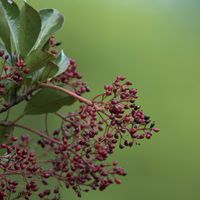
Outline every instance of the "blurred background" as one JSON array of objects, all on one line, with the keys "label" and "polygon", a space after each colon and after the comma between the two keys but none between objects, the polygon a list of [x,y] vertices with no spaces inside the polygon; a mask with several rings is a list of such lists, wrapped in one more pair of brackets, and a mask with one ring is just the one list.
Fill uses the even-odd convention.
[{"label": "blurred background", "polygon": [[[54,7],[63,13],[66,19],[64,27],[56,37],[62,41],[65,52],[71,57],[77,59],[81,71],[92,90],[90,97],[101,92],[104,85],[112,82],[115,77],[120,74],[125,76],[135,83],[135,87],[139,89],[140,97],[139,101],[146,113],[150,114],[157,122],[157,126],[161,128],[161,132],[153,137],[150,141],[143,142],[141,146],[136,146],[131,149],[116,152],[112,159],[119,160],[122,166],[126,169],[128,176],[123,179],[123,185],[113,185],[103,192],[91,192],[83,195],[82,200],[119,200],[123,199],[130,200],[200,200],[200,133],[199,129],[200,119],[200,77],[200,0],[194,0],[83,0],[50,0],[46,1],[36,0],[29,0],[31,4],[37,8]],[[77,198],[72,191],[63,189],[63,199],[76,200]],[[26,122],[40,127],[40,119],[33,119],[28,116]],[[51,125],[56,126],[57,122],[52,119]]]}]

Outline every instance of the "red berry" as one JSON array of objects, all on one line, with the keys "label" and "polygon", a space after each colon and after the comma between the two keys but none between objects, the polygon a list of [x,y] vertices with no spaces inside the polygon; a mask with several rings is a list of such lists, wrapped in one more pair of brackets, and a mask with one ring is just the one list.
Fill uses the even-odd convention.
[{"label": "red berry", "polygon": [[0,57],[3,57],[4,53],[4,51],[2,50],[0,50]]},{"label": "red berry", "polygon": [[7,71],[9,68],[9,66],[4,66],[4,70]]},{"label": "red berry", "polygon": [[27,74],[31,73],[30,72],[30,70],[31,69],[28,68],[24,69],[24,73]]},{"label": "red berry", "polygon": [[19,139],[16,137],[12,137],[12,141],[15,142]]}]

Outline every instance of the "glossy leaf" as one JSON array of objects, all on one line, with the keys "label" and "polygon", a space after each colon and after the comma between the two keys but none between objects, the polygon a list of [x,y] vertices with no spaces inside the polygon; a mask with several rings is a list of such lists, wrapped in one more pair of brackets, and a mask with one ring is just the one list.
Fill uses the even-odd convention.
[{"label": "glossy leaf", "polygon": [[59,69],[56,75],[59,75],[66,71],[66,70],[68,67],[70,63],[69,59],[68,58],[63,51],[63,49],[61,52],[55,61],[55,62],[57,65]]},{"label": "glossy leaf", "polygon": [[14,1],[11,5],[7,0],[0,0],[0,35],[8,51],[11,52],[11,39],[12,37],[12,41],[17,52],[19,52],[19,45],[18,41],[19,33],[19,18],[20,12],[18,7]]},{"label": "glossy leaf", "polygon": [[11,53],[11,36],[9,27],[7,23],[7,22],[3,16],[4,15],[2,11],[2,9],[0,6],[0,36],[5,45],[7,50]]},{"label": "glossy leaf", "polygon": [[26,63],[29,68],[31,71],[32,72],[36,71],[36,70],[40,69],[45,66],[51,61],[53,61],[53,59],[55,59],[52,55],[47,52],[45,52],[41,50],[37,49],[37,50],[32,51],[28,57],[26,59]]},{"label": "glossy leaf", "polygon": [[42,49],[43,47],[49,39],[51,35],[58,31],[62,26],[63,25],[64,19],[63,15],[58,12],[57,10],[53,9],[46,9],[39,11],[39,13],[41,17],[42,22],[42,26],[40,34],[38,39],[34,47],[34,49]]},{"label": "glossy leaf", "polygon": [[20,52],[21,56],[26,57],[31,50],[35,44],[38,38],[41,28],[41,21],[39,13],[29,5],[26,3],[24,3],[24,5],[21,11],[20,18],[20,35],[19,39],[20,43]]},{"label": "glossy leaf", "polygon": [[62,92],[54,90],[55,89],[45,88],[43,89],[42,89],[38,92],[30,99],[25,108],[24,113],[28,115],[42,114],[47,113],[53,113],[57,112],[60,108],[66,105],[70,105],[74,103],[75,101],[76,100],[72,97]]}]

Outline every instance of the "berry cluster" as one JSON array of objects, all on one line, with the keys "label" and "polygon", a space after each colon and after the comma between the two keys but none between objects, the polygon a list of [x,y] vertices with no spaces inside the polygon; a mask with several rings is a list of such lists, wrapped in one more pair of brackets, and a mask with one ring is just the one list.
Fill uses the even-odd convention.
[{"label": "berry cluster", "polygon": [[[0,156],[0,170],[5,173],[0,173],[0,199],[6,199],[11,194],[15,195],[14,199],[18,199],[22,198],[26,199],[30,199],[33,194],[38,193],[39,198],[43,198],[50,195],[51,191],[48,189],[39,192],[39,188],[38,181],[41,181],[43,184],[48,185],[46,181],[51,175],[49,171],[44,169],[45,168],[41,165],[42,161],[39,161],[34,151],[29,149],[30,143],[29,145],[30,140],[28,135],[22,135],[21,139],[18,143],[18,137],[11,138],[12,144],[1,144],[0,150],[5,152],[4,156]],[[59,195],[59,189],[55,190],[55,194],[53,199],[56,200]]]},{"label": "berry cluster", "polygon": [[52,82],[56,84],[58,83],[62,83],[71,88],[76,94],[81,95],[84,93],[89,92],[90,90],[85,82],[82,81],[82,76],[77,70],[78,65],[77,64],[75,60],[71,59],[70,62],[70,63],[66,71],[60,75],[51,80],[53,81]]},{"label": "berry cluster", "polygon": [[[47,197],[55,200],[60,198],[59,188],[49,189],[49,180],[56,180],[64,183],[66,188],[71,187],[77,194],[80,198],[82,192],[87,192],[91,189],[94,190],[98,189],[102,191],[112,183],[121,184],[121,180],[117,177],[127,175],[123,168],[119,167],[116,161],[110,164],[106,161],[118,145],[122,149],[126,147],[131,147],[139,144],[140,139],[150,139],[154,132],[158,132],[159,130],[150,119],[141,109],[136,103],[138,97],[136,89],[131,88],[132,82],[126,81],[124,77],[118,76],[112,85],[105,86],[105,91],[94,98],[90,104],[82,104],[77,112],[71,112],[65,115],[57,114],[62,122],[60,127],[47,136],[44,132],[39,132],[39,138],[37,144],[43,149],[38,152],[45,152],[40,156],[36,156],[35,152],[29,150],[31,144],[29,135],[22,135],[20,142],[17,141],[17,138],[12,138],[13,145],[2,144],[0,149],[6,149],[7,152],[5,157],[0,163],[0,168],[3,173],[0,173],[1,178],[0,187],[0,194],[4,196],[11,194],[16,194],[16,198],[21,198],[30,199],[35,192],[39,198],[43,199]],[[25,180],[23,189],[19,187],[19,182],[15,180],[11,180],[8,175],[15,174]],[[75,66],[71,63],[72,66],[62,75],[56,80],[58,81]],[[48,189],[40,190],[37,184],[41,184]],[[41,157],[45,160],[39,160],[38,157]],[[68,75],[68,80],[71,80]]]},{"label": "berry cluster", "polygon": [[24,80],[25,76],[29,74],[30,72],[30,70],[27,66],[26,68],[26,64],[24,60],[20,58],[17,59],[14,55],[13,58],[14,59],[16,59],[16,61],[13,66],[9,63],[11,62],[9,60],[8,62],[9,56],[5,54],[4,50],[0,50],[0,56],[3,60],[3,69],[2,74],[0,77],[0,96],[4,95],[6,91],[6,85],[8,82],[9,81],[15,83],[16,85],[20,85]]}]

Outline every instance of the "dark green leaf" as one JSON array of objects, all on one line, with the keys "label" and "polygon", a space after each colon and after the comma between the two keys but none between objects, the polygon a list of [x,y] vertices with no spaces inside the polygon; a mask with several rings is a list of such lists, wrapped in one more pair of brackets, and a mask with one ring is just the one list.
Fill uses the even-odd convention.
[{"label": "dark green leaf", "polygon": [[49,51],[51,47],[50,40],[49,38],[48,40],[45,44],[42,49],[44,51]]},{"label": "dark green leaf", "polygon": [[60,108],[66,105],[70,105],[74,103],[75,101],[75,99],[71,96],[68,95],[64,93],[53,89],[45,88],[43,89],[42,89],[33,96],[27,104],[25,108],[24,113],[28,115],[42,114],[47,113],[53,113],[57,112]]},{"label": "dark green leaf", "polygon": [[26,85],[29,86],[38,82],[39,80],[40,82],[40,78],[43,72],[44,68],[43,66],[43,68],[32,73],[28,76],[26,78]]},{"label": "dark green leaf", "polygon": [[11,4],[6,1],[8,0],[0,0],[0,35],[8,51],[11,53],[11,35],[12,37],[12,41],[17,52],[19,52],[18,35],[19,37],[19,18],[20,12],[18,6],[14,3]]},{"label": "dark green leaf", "polygon": [[45,52],[41,50],[37,49],[37,50],[32,51],[28,57],[26,59],[26,63],[29,68],[30,68],[31,72],[33,72],[39,69],[40,69],[45,66],[51,61],[53,61],[53,59],[55,59],[52,55],[47,52]]},{"label": "dark green leaf", "polygon": [[27,55],[31,50],[35,44],[38,38],[39,34],[41,30],[41,21],[39,13],[29,5],[26,3],[25,3],[21,11],[20,18],[20,52],[23,57],[26,57]]},{"label": "dark green leaf", "polygon": [[10,35],[11,36],[9,27],[7,23],[7,22],[3,16],[2,8],[0,6],[0,36],[6,47],[6,48],[9,52],[10,54],[11,52],[11,39]]},{"label": "dark green leaf", "polygon": [[42,26],[40,34],[35,46],[34,45],[34,49],[42,49],[43,47],[46,43],[50,37],[50,36],[56,32],[62,27],[64,20],[64,19],[63,15],[58,12],[57,10],[53,9],[45,9],[40,11],[39,12],[39,13],[41,17],[42,22]]},{"label": "dark green leaf", "polygon": [[69,60],[68,58],[63,51],[63,49],[61,52],[55,61],[55,62],[57,65],[59,69],[59,70],[56,75],[59,75],[66,71],[67,67],[68,69],[69,64]]},{"label": "dark green leaf", "polygon": [[41,75],[39,79],[42,81],[46,80],[55,76],[57,73],[59,69],[57,65],[53,63],[49,62],[51,63],[47,63],[49,64],[45,67],[44,68]]}]

